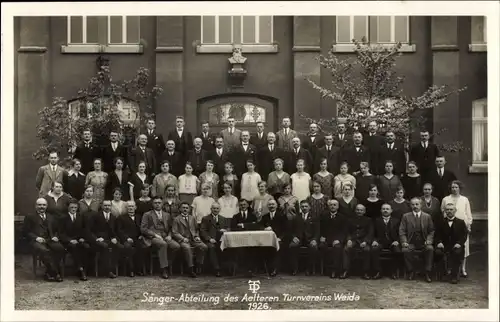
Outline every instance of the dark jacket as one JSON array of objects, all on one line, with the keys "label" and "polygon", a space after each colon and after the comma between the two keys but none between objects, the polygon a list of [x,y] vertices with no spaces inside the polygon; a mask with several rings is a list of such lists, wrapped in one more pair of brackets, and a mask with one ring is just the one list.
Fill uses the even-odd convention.
[{"label": "dark jacket", "polygon": [[245,151],[242,144],[240,144],[232,149],[230,153],[232,161],[235,168],[235,172],[240,178],[243,173],[247,172],[247,168],[246,163],[248,160],[252,160],[256,165],[257,153],[257,149],[253,144],[248,144],[247,150]]},{"label": "dark jacket", "polygon": [[[250,208],[247,211],[247,215],[245,219],[244,220],[241,211],[234,215],[232,219],[231,220],[231,229],[232,231],[245,230],[249,229],[250,230],[254,229],[257,221],[257,217],[256,216]],[[245,224],[243,228],[237,226],[241,223]]]},{"label": "dark jacket", "polygon": [[218,155],[217,150],[216,148],[209,152],[209,156],[208,159],[213,161],[214,163],[214,172],[215,172],[221,177],[224,175],[225,171],[224,172],[225,164],[226,162],[230,162],[231,161],[229,151],[225,148],[223,146],[221,156]]},{"label": "dark jacket", "polygon": [[78,200],[82,199],[85,188],[85,183],[86,177],[83,173],[79,173],[77,177],[76,174],[69,175],[66,171],[63,177],[63,183],[64,191],[69,195]]},{"label": "dark jacket", "polygon": [[47,240],[58,236],[58,222],[57,217],[51,214],[47,213],[44,222],[38,213],[26,215],[24,219],[23,228],[25,235],[31,243],[36,242],[36,237],[41,237]]},{"label": "dark jacket", "polygon": [[468,232],[466,225],[464,221],[456,217],[453,219],[453,223],[450,228],[448,223],[448,219],[446,217],[436,223],[435,240],[435,245],[442,243],[447,251],[453,249],[454,245],[457,244],[461,245],[463,248],[467,238]]},{"label": "dark jacket", "polygon": [[122,178],[121,183],[118,177],[114,170],[108,173],[108,179],[106,183],[106,195],[108,199],[112,199],[113,190],[118,187],[122,192],[122,200],[130,200],[129,191],[129,186],[128,182],[130,181],[130,174],[128,170],[122,170]]},{"label": "dark jacket", "polygon": [[259,138],[258,133],[255,133],[251,135],[250,139],[250,143],[256,147],[257,149],[258,150],[267,145],[268,143],[267,138],[268,132],[263,132],[262,134],[262,138]]},{"label": "dark jacket", "polygon": [[338,212],[334,218],[332,218],[331,212],[327,211],[322,214],[320,220],[320,236],[326,238],[326,243],[330,246],[332,245],[333,241],[338,240],[342,244],[346,242],[347,226],[348,224],[346,216]]},{"label": "dark jacket", "polygon": [[377,161],[378,165],[375,169],[377,171],[376,173],[381,175],[385,173],[385,162],[389,160],[393,161],[394,170],[394,174],[399,175],[406,173],[406,158],[404,146],[398,142],[394,142],[394,145],[392,149],[389,149],[387,143],[383,143],[383,144],[380,148]]},{"label": "dark jacket", "polygon": [[75,221],[72,221],[70,215],[66,214],[59,219],[59,229],[58,229],[61,242],[64,244],[68,244],[72,240],[77,240],[81,238],[86,238],[85,226],[85,222],[84,215],[78,212],[76,215]]},{"label": "dark jacket", "polygon": [[430,170],[424,178],[425,183],[430,182],[433,186],[432,195],[436,197],[440,202],[446,196],[450,194],[450,184],[455,180],[457,180],[456,175],[451,171],[445,168],[443,171],[443,176],[441,177],[439,176],[438,171],[435,166],[434,169]]},{"label": "dark jacket", "polygon": [[420,143],[415,144],[410,148],[409,157],[409,161],[413,161],[416,162],[420,174],[423,175],[435,168],[435,161],[436,157],[440,154],[437,146],[433,143],[429,142],[425,150],[420,141]]},{"label": "dark jacket", "polygon": [[356,215],[348,219],[347,240],[350,240],[362,243],[362,242],[371,243],[373,238],[373,221],[370,217]]},{"label": "dark jacket", "polygon": [[384,248],[389,248],[391,244],[395,241],[399,241],[399,230],[400,220],[393,216],[391,216],[387,225],[386,225],[382,216],[379,217],[374,220],[374,233],[373,240],[380,244]]},{"label": "dark jacket", "polygon": [[170,164],[170,173],[171,173],[177,177],[183,174],[185,170],[185,156],[181,155],[178,151],[173,151],[175,152],[171,155],[170,155],[168,150],[165,150],[162,154],[160,160],[158,160],[159,166],[160,166],[163,161],[168,161]]},{"label": "dark jacket", "polygon": [[127,159],[128,151],[126,147],[119,143],[115,151],[114,152],[112,148],[111,143],[109,143],[103,147],[102,151],[102,155],[103,171],[107,172],[111,172],[115,167],[114,162],[115,158],[120,157],[123,159],[124,165],[123,169],[126,169],[128,160]]},{"label": "dark jacket", "polygon": [[197,134],[197,137],[201,138],[203,143],[202,145],[202,149],[210,152],[210,151],[214,150],[215,146],[214,146],[217,135],[217,134],[209,132],[208,132],[206,137],[205,137],[203,132],[200,132],[198,136]]},{"label": "dark jacket", "polygon": [[140,161],[146,161],[146,173],[151,174],[155,173],[156,169],[156,157],[152,149],[146,147],[144,151],[138,146],[130,151],[128,164],[131,171],[133,173],[137,172]]},{"label": "dark jacket", "polygon": [[102,237],[105,241],[109,241],[113,238],[117,238],[116,227],[116,217],[110,214],[109,222],[108,220],[107,222],[102,211],[99,211],[98,213],[89,214],[87,224],[86,222],[87,241],[91,243],[95,243],[97,238]]},{"label": "dark jacket", "polygon": [[341,148],[332,144],[330,151],[327,151],[326,146],[319,148],[316,154],[315,163],[315,168],[314,172],[318,172],[320,168],[320,163],[323,158],[327,159],[327,168],[329,172],[336,175],[340,172],[340,159],[341,155],[340,152]]},{"label": "dark jacket", "polygon": [[175,150],[179,152],[181,155],[185,156],[189,150],[193,149],[193,137],[191,133],[184,128],[181,138],[179,136],[176,128],[168,133],[168,140],[173,140],[175,143]]},{"label": "dark jacket", "polygon": [[285,172],[291,173],[295,173],[296,171],[296,164],[299,159],[303,159],[305,162],[305,167],[304,171],[308,173],[312,173],[314,165],[312,156],[310,152],[310,151],[301,147],[298,152],[298,153],[299,154],[295,153],[295,149],[290,150],[288,153],[288,159],[286,163],[286,170]]},{"label": "dark jacket", "polygon": [[206,170],[206,163],[209,159],[209,153],[206,151],[202,149],[198,152],[197,153],[194,149],[187,152],[186,162],[190,162],[192,167],[193,167],[193,174],[197,176],[198,176]]},{"label": "dark jacket", "polygon": [[349,166],[349,172],[351,173],[360,171],[360,162],[366,162],[371,163],[371,153],[369,149],[365,146],[360,146],[358,152],[354,145],[344,148],[341,154],[341,162],[347,162]]},{"label": "dark jacket", "polygon": [[[154,153],[157,159],[158,158],[162,155],[162,154],[165,149],[165,142],[162,134],[155,130],[153,130],[152,135],[149,134],[149,130],[145,129],[142,134],[146,135],[147,137],[147,147],[151,149]],[[159,169],[155,169],[155,171],[159,171]],[[159,164],[159,162],[161,160],[157,160]]]},{"label": "dark jacket", "polygon": [[286,216],[282,211],[278,210],[276,210],[273,218],[271,221],[270,213],[264,214],[262,217],[261,221],[264,228],[271,227],[274,232],[275,232],[276,236],[282,240],[284,240],[287,235],[287,220],[288,220]]},{"label": "dark jacket", "polygon": [[304,220],[301,212],[293,218],[291,238],[297,237],[301,242],[306,242],[308,243],[314,240],[317,242],[319,241],[320,233],[320,220],[319,216],[313,216],[309,212],[307,220]]},{"label": "dark jacket", "polygon": [[257,165],[258,171],[261,176],[263,180],[266,180],[269,174],[274,171],[274,159],[281,158],[286,163],[286,153],[282,148],[278,148],[277,144],[274,144],[273,151],[270,151],[267,143],[257,151]]},{"label": "dark jacket", "polygon": [[219,215],[218,217],[218,221],[216,222],[213,215],[209,213],[209,215],[203,217],[201,222],[200,231],[200,237],[204,242],[208,242],[212,238],[219,242],[222,235],[221,229],[229,230],[230,224],[231,224],[230,219],[224,217]]},{"label": "dark jacket", "polygon": [[88,149],[83,142],[79,145],[78,145],[74,153],[73,158],[79,159],[81,162],[81,171],[85,174],[93,170],[93,165],[94,159],[101,157],[101,148],[92,141]]},{"label": "dark jacket", "polygon": [[119,238],[122,243],[125,242],[129,237],[135,241],[139,240],[138,239],[141,234],[141,227],[142,215],[136,213],[133,221],[129,214],[124,214],[117,217],[116,222],[116,231]]}]

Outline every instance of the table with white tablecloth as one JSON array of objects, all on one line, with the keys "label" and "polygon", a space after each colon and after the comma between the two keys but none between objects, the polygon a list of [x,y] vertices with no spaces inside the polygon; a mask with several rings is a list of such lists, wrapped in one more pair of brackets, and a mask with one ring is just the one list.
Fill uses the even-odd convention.
[{"label": "table with white tablecloth", "polygon": [[268,230],[261,230],[259,231],[242,231],[226,232],[222,235],[221,240],[221,250],[228,248],[255,247],[274,247],[278,252],[279,248],[279,242],[277,237],[274,231]]}]

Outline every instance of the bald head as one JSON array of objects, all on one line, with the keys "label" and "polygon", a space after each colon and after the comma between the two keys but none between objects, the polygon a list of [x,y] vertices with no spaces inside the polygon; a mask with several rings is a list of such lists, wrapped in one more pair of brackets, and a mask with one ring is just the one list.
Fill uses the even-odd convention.
[{"label": "bald head", "polygon": [[45,213],[45,212],[47,208],[47,200],[43,198],[40,198],[36,200],[36,209],[37,213]]}]

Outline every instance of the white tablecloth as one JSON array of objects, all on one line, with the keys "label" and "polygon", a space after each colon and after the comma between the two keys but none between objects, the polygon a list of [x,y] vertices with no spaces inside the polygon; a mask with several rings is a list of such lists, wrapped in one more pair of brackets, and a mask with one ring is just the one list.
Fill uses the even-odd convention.
[{"label": "white tablecloth", "polygon": [[279,248],[279,243],[278,239],[276,235],[273,231],[266,231],[262,230],[260,231],[248,231],[226,232],[222,235],[221,240],[221,250],[224,250],[226,248],[249,247],[274,247],[278,252]]}]

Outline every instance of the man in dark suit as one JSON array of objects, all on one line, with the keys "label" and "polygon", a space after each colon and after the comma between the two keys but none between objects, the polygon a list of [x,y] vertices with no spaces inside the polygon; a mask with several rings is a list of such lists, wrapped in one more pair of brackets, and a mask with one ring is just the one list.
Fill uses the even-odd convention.
[{"label": "man in dark suit", "polygon": [[440,155],[438,147],[434,143],[429,142],[430,136],[429,131],[423,129],[420,133],[420,142],[412,146],[410,150],[409,157],[409,161],[415,161],[418,167],[419,172],[423,178],[430,172],[434,169],[434,164],[436,157]]},{"label": "man in dark suit", "polygon": [[185,129],[185,125],[184,118],[179,115],[176,119],[176,129],[169,132],[168,136],[168,140],[173,140],[175,143],[175,150],[185,157],[188,151],[192,149],[193,145],[193,137],[191,133]]},{"label": "man in dark suit", "polygon": [[282,129],[277,132],[276,133],[276,144],[279,148],[285,150],[283,151],[288,152],[293,149],[292,148],[292,139],[296,137],[298,137],[298,133],[294,130],[291,127],[291,119],[288,117],[284,117],[282,120]]},{"label": "man in dark suit", "polygon": [[224,170],[225,166],[226,163],[230,161],[229,151],[224,147],[224,139],[221,137],[217,137],[215,140],[215,147],[211,152],[209,158],[210,160],[214,161],[214,172],[218,174],[219,178],[221,179],[225,172]]},{"label": "man in dark suit", "polygon": [[453,284],[457,284],[459,277],[459,269],[464,256],[464,245],[466,241],[468,233],[467,227],[464,221],[455,217],[456,211],[456,206],[452,203],[445,205],[445,213],[446,217],[440,220],[436,226],[436,233],[435,237],[436,247],[435,254],[436,258],[436,262],[440,264],[441,270],[444,265],[444,259],[447,259],[448,268],[451,270],[450,281]]},{"label": "man in dark suit", "polygon": [[320,243],[319,248],[322,253],[322,255],[326,262],[327,267],[331,270],[331,279],[340,276],[342,267],[343,257],[343,251],[346,237],[347,227],[347,218],[338,212],[339,203],[336,199],[328,200],[328,211],[322,214],[320,220]]},{"label": "man in dark suit", "polygon": [[[380,166],[380,162],[379,158],[380,154],[380,150],[385,141],[383,136],[378,134],[378,125],[376,121],[371,121],[368,126],[367,134],[363,136],[363,140],[362,145],[368,148],[370,153],[371,167],[376,171]],[[379,174],[383,174],[383,172]],[[377,172],[374,173],[378,174]]]},{"label": "man in dark suit", "polygon": [[381,208],[382,216],[377,217],[374,221],[374,237],[371,246],[371,255],[374,274],[373,279],[379,279],[382,277],[381,272],[380,255],[383,250],[389,250],[391,253],[391,262],[390,266],[393,270],[391,275],[392,279],[397,279],[397,268],[401,266],[401,247],[399,243],[399,228],[400,222],[398,218],[391,216],[392,212],[392,207],[388,204],[383,204]]},{"label": "man in dark suit", "polygon": [[170,163],[170,172],[177,177],[178,177],[184,173],[185,163],[184,157],[180,153],[175,150],[175,142],[172,140],[168,140],[166,143],[166,150],[162,154],[160,161],[160,163],[165,160]]},{"label": "man in dark suit", "polygon": [[141,228],[142,214],[136,214],[136,205],[134,201],[127,201],[127,214],[118,216],[116,221],[117,227],[116,229],[119,240],[123,245],[124,249],[123,253],[128,267],[130,277],[134,277],[136,274],[142,277],[143,273],[140,269],[143,264],[144,256],[144,251],[146,247],[143,241],[143,237],[141,233]]},{"label": "man in dark suit", "polygon": [[202,140],[202,149],[206,151],[210,152],[214,150],[215,141],[217,136],[215,133],[211,133],[210,130],[209,123],[205,121],[201,124],[202,129],[200,133],[197,137],[201,138]]},{"label": "man in dark suit", "polygon": [[340,147],[333,145],[333,134],[326,134],[324,137],[325,145],[318,149],[316,156],[315,164],[315,168],[314,172],[318,172],[320,169],[320,163],[322,159],[326,159],[327,163],[328,171],[335,175],[339,173],[340,163]]},{"label": "man in dark suit", "polygon": [[394,174],[400,176],[406,172],[406,155],[404,147],[400,142],[396,142],[396,137],[394,131],[387,131],[386,134],[385,142],[381,145],[377,161],[378,164],[373,164],[373,160],[371,166],[376,172],[376,174],[383,175],[385,172],[385,162],[389,160],[393,161],[394,170]]},{"label": "man in dark suit", "polygon": [[425,279],[428,283],[432,282],[430,275],[433,264],[433,258],[434,246],[433,248],[435,230],[432,218],[430,215],[421,211],[421,206],[422,200],[419,198],[411,198],[411,205],[412,211],[403,215],[399,229],[399,234],[406,267],[408,274],[408,280],[414,280],[414,271],[415,251],[421,252],[425,262]]},{"label": "man in dark suit", "polygon": [[284,248],[285,244],[285,239],[287,231],[287,218],[285,213],[278,209],[277,203],[274,199],[268,200],[268,208],[269,212],[263,215],[261,221],[264,230],[270,230],[274,231],[278,239],[279,245],[279,249],[277,252],[275,248],[270,249],[267,256],[268,260],[267,261],[270,265],[271,270],[269,274],[271,277],[275,277],[277,274],[281,259],[285,250]]},{"label": "man in dark suit", "polygon": [[[232,217],[231,222],[231,231],[254,230],[257,226],[257,217],[254,213],[249,207],[249,201],[242,199],[239,202],[239,212]],[[253,277],[254,275],[255,259],[257,255],[255,249],[248,248],[235,249],[239,254],[238,258],[240,258],[242,266],[246,268],[248,272],[248,276]]]},{"label": "man in dark suit", "polygon": [[161,271],[161,277],[165,279],[169,279],[168,271],[169,263],[173,262],[180,247],[180,246],[177,242],[173,240],[171,228],[172,228],[173,219],[169,213],[162,210],[163,206],[162,196],[157,196],[153,198],[153,210],[146,212],[143,216],[141,222],[141,232],[144,237],[144,242],[146,246],[152,246],[157,250]]},{"label": "man in dark suit", "polygon": [[337,126],[337,134],[335,135],[334,144],[338,147],[342,149],[348,146],[352,145],[353,141],[352,140],[352,136],[348,134],[347,133],[346,123],[340,122]]},{"label": "man in dark suit", "polygon": [[262,180],[267,180],[268,175],[274,170],[274,159],[280,158],[284,161],[286,160],[285,151],[281,148],[276,145],[276,135],[272,132],[267,133],[267,144],[263,146],[258,150],[257,155],[257,168]]},{"label": "man in dark suit", "polygon": [[201,222],[200,233],[200,238],[204,241],[208,248],[208,255],[216,277],[221,277],[220,269],[220,265],[222,254],[220,247],[221,238],[224,232],[228,231],[230,226],[230,219],[220,216],[219,215],[221,207],[218,202],[214,202],[211,207],[211,214],[203,217]]},{"label": "man in dark suit", "polygon": [[370,279],[369,270],[370,272],[370,247],[373,237],[373,222],[371,218],[365,216],[366,210],[365,206],[361,204],[358,204],[355,209],[356,215],[348,219],[346,243],[343,262],[344,266],[344,271],[340,278],[344,279],[348,277],[350,267],[350,263],[356,251],[357,252],[361,252],[362,268],[364,272],[363,279]]},{"label": "man in dark suit", "polygon": [[189,151],[186,158],[186,162],[190,162],[193,169],[193,175],[198,176],[206,170],[206,162],[208,161],[209,153],[202,149],[202,141],[199,137],[194,140],[194,149]]},{"label": "man in dark suit", "polygon": [[128,160],[129,167],[132,172],[137,172],[140,161],[146,161],[146,173],[150,176],[154,176],[156,172],[156,158],[153,150],[147,147],[147,136],[144,134],[140,134],[138,140],[138,146],[132,149],[129,155],[129,162]]},{"label": "man in dark suit", "polygon": [[310,203],[306,200],[300,201],[300,207],[301,213],[296,215],[292,220],[291,227],[291,242],[289,246],[289,255],[292,267],[292,275],[296,275],[298,270],[298,255],[300,247],[307,247],[308,251],[308,255],[306,275],[314,275],[315,271],[314,267],[317,259],[318,247],[318,243],[320,232],[320,218],[312,215],[310,212]]},{"label": "man in dark suit", "polygon": [[296,164],[299,159],[303,159],[305,163],[304,171],[308,173],[312,173],[314,165],[313,160],[311,153],[307,150],[301,147],[300,139],[297,137],[292,139],[292,150],[288,154],[288,160],[286,168],[286,173],[292,174],[296,172]]},{"label": "man in dark suit", "polygon": [[250,135],[249,131],[241,131],[241,143],[233,148],[231,152],[232,163],[234,164],[235,168],[235,173],[240,179],[243,173],[247,172],[246,162],[251,159],[255,165],[256,163],[257,153],[257,149],[254,145],[250,144]]},{"label": "man in dark suit", "polygon": [[[190,213],[190,205],[186,202],[182,202],[180,206],[180,214],[174,219],[172,229],[172,237],[179,243],[181,250],[184,254],[185,258],[191,277],[197,277],[197,274],[200,274],[203,266],[205,253],[207,251],[207,247],[200,238],[196,220]],[[193,256],[191,248],[194,248],[196,259],[196,273],[194,267]]]},{"label": "man in dark suit", "polygon": [[314,160],[316,160],[317,156],[318,149],[324,146],[325,142],[324,143],[324,138],[319,132],[319,128],[317,124],[315,123],[311,123],[309,127],[309,132],[308,132],[306,137],[302,142],[302,147],[310,152],[313,159]]},{"label": "man in dark suit", "polygon": [[[147,129],[143,132],[147,137],[147,147],[151,149],[154,153],[155,157],[157,161],[157,165],[159,168],[160,159],[165,148],[165,143],[162,134],[156,131],[156,123],[154,119],[149,119],[146,125]],[[161,169],[157,168],[159,169],[155,169],[155,173],[159,173]]]},{"label": "man in dark suit", "polygon": [[367,162],[371,164],[370,152],[368,148],[362,145],[363,137],[360,132],[355,132],[353,135],[353,145],[344,148],[341,153],[341,161],[347,162],[349,166],[350,174],[357,174],[360,170],[360,162]]},{"label": "man in dark suit", "polygon": [[103,147],[102,152],[103,171],[107,172],[111,172],[115,167],[114,162],[117,157],[121,157],[124,162],[123,169],[126,169],[127,165],[127,148],[122,145],[118,140],[118,131],[112,130],[109,136],[109,141],[110,141],[107,145]]},{"label": "man in dark suit", "polygon": [[77,271],[77,275],[80,277],[80,280],[85,281],[87,280],[85,269],[86,260],[90,247],[89,243],[85,240],[84,215],[78,212],[78,199],[71,199],[68,208],[68,213],[60,218],[59,233],[61,243],[64,247],[70,253]]},{"label": "man in dark suit", "polygon": [[46,213],[47,206],[47,202],[43,197],[36,200],[36,213],[27,215],[24,219],[24,228],[25,235],[28,239],[33,252],[38,256],[46,268],[46,272],[44,276],[45,280],[52,281],[62,282],[62,278],[59,272],[60,268],[59,265],[65,253],[65,250],[58,237],[58,223],[57,219],[54,215]]},{"label": "man in dark suit", "polygon": [[91,130],[87,129],[83,131],[83,142],[76,147],[73,157],[80,160],[82,165],[81,170],[84,174],[94,170],[93,167],[94,159],[101,157],[101,150],[99,146],[92,141],[92,135]]},{"label": "man in dark suit", "polygon": [[123,247],[123,245],[119,243],[116,231],[116,217],[111,214],[111,200],[104,200],[102,204],[102,211],[95,213],[88,213],[88,221],[86,224],[87,236],[87,240],[95,251],[102,254],[101,259],[104,259],[105,265],[105,270],[108,274],[108,278],[116,278],[116,274],[113,272],[115,268]]},{"label": "man in dark suit", "polygon": [[268,133],[264,131],[264,123],[260,122],[256,124],[256,133],[251,135],[250,140],[250,144],[254,145],[259,151],[262,148],[267,145],[268,140],[267,139],[267,135]]},{"label": "man in dark suit", "polygon": [[445,169],[446,160],[444,156],[437,156],[435,162],[436,166],[435,166],[434,170],[427,172],[427,174],[424,178],[425,182],[431,183],[433,186],[433,190],[432,194],[441,202],[444,197],[450,194],[450,184],[455,180],[457,180],[456,176],[451,170]]}]

